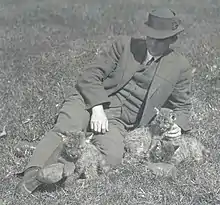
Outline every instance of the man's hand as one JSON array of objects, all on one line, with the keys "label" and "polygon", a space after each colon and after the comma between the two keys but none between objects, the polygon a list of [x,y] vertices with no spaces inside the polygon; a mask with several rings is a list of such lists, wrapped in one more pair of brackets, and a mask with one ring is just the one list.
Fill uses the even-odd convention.
[{"label": "man's hand", "polygon": [[181,134],[181,128],[176,124],[174,124],[171,130],[166,133],[165,134],[166,137],[169,138],[175,138],[180,136]]},{"label": "man's hand", "polygon": [[105,113],[102,105],[98,105],[92,108],[92,113],[90,125],[91,129],[92,130],[99,133],[104,133],[108,131],[109,131],[108,126],[108,120]]}]

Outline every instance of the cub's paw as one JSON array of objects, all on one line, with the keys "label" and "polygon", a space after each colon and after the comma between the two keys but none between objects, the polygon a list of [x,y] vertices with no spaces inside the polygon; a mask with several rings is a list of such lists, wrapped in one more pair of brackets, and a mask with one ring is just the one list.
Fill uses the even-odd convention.
[{"label": "cub's paw", "polygon": [[110,172],[111,166],[107,164],[105,159],[103,159],[98,163],[97,172],[99,175],[104,174],[108,174],[109,170]]}]

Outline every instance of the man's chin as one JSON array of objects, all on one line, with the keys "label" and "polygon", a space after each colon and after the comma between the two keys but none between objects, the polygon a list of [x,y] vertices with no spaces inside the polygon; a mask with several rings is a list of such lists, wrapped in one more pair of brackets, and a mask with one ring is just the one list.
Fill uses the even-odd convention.
[{"label": "man's chin", "polygon": [[162,54],[157,52],[153,52],[149,50],[149,52],[153,57],[157,57],[162,55]]}]

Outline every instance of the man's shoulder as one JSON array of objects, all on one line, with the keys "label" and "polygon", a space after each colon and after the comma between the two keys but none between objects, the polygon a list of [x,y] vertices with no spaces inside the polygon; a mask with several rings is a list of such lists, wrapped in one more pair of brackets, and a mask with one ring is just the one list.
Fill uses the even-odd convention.
[{"label": "man's shoulder", "polygon": [[146,48],[146,40],[142,39],[144,38],[137,37],[126,35],[119,35],[115,37],[114,38],[114,42],[116,42],[122,44],[129,44],[137,46],[142,46]]},{"label": "man's shoulder", "polygon": [[171,51],[173,52],[171,52],[165,57],[174,63],[178,63],[176,64],[184,68],[187,67],[191,66],[190,65],[189,61],[188,60],[184,55],[177,51],[173,50]]}]

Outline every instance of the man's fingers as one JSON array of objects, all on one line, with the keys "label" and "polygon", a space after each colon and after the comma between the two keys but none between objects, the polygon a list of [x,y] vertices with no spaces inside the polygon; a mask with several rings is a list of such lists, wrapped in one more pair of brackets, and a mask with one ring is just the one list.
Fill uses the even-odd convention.
[{"label": "man's fingers", "polygon": [[98,121],[92,121],[91,124],[91,130],[96,131],[94,132],[99,132],[100,128],[99,123]]},{"label": "man's fingers", "polygon": [[103,122],[99,121],[91,121],[90,126],[91,126],[91,130],[92,130],[99,133],[106,133],[104,132],[108,131],[108,120],[107,120]]},{"label": "man's fingers", "polygon": [[105,133],[106,131],[106,122],[103,122],[102,125],[102,133]]},{"label": "man's fingers", "polygon": [[104,133],[109,131],[108,126],[108,120],[106,120],[102,125],[102,133]]},{"label": "man's fingers", "polygon": [[105,123],[102,123],[101,125],[101,129],[102,133],[105,133],[106,129],[105,127]]},{"label": "man's fingers", "polygon": [[102,128],[102,124],[103,123],[99,122],[97,124],[97,132],[100,133],[101,133]]},{"label": "man's fingers", "polygon": [[96,122],[92,123],[94,124],[94,131],[97,132],[98,128],[97,123]]}]

